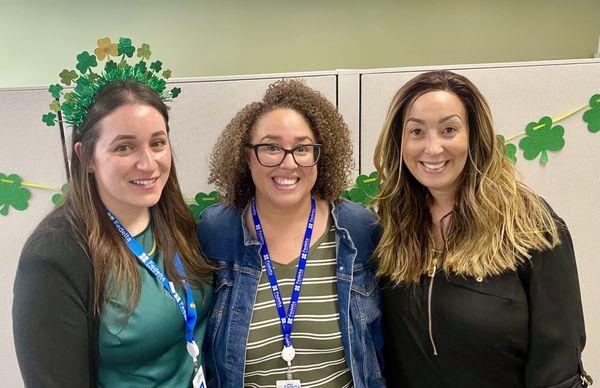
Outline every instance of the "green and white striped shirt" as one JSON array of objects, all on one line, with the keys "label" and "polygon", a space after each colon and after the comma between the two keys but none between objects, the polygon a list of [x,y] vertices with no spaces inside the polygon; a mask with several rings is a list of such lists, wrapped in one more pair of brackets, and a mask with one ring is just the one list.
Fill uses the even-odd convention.
[{"label": "green and white striped shirt", "polygon": [[[341,337],[338,306],[336,266],[336,250],[335,229],[330,218],[327,232],[312,246],[310,250],[296,314],[291,335],[296,354],[292,364],[293,379],[300,379],[303,388],[318,387],[352,387],[352,377],[345,358]],[[281,357],[283,338],[278,316],[264,264],[253,312],[246,352],[246,361],[244,379],[244,387],[276,387],[276,380],[286,380],[287,364]],[[272,262],[274,267],[286,311],[289,305],[299,259],[286,265]]]}]

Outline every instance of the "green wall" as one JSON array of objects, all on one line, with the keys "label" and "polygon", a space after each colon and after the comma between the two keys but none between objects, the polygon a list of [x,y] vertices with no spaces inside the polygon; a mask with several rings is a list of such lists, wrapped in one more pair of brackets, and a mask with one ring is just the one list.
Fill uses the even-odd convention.
[{"label": "green wall", "polygon": [[135,45],[150,43],[153,54],[171,68],[175,77],[207,76],[361,68],[395,67],[419,65],[520,61],[593,57],[598,48],[600,29],[600,0],[535,0],[507,1],[497,0],[413,1],[261,0],[231,1],[83,0],[0,0],[0,87],[44,85],[57,81],[60,70],[74,67],[76,54],[84,50],[93,51],[98,38],[108,36],[115,41],[121,36],[131,37]]}]

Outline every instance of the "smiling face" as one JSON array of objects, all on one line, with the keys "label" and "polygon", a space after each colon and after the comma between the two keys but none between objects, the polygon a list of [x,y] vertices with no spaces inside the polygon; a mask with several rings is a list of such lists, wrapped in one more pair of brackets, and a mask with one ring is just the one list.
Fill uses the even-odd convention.
[{"label": "smiling face", "polygon": [[147,105],[137,104],[122,105],[104,117],[99,123],[100,132],[93,151],[91,166],[100,198],[105,206],[115,214],[130,214],[154,206],[159,200],[170,173],[171,165],[171,150],[165,120],[158,110]]},{"label": "smiling face", "polygon": [[411,174],[424,186],[428,188],[434,198],[438,195],[454,195],[456,191],[458,182],[466,163],[469,145],[469,129],[467,115],[464,104],[455,94],[439,90],[426,93],[418,97],[412,104],[406,112],[402,137],[402,152],[403,160]]},{"label": "smiling face", "polygon": [[[317,166],[303,167],[297,165],[291,154],[288,154],[280,165],[275,167],[265,167],[259,163],[254,152],[250,149],[247,154],[247,158],[253,182],[256,188],[256,198],[258,202],[270,207],[281,208],[288,208],[300,206],[310,198],[310,194],[317,179]],[[317,139],[305,118],[295,110],[286,108],[278,108],[264,114],[258,119],[253,127],[249,142],[253,144],[268,143],[275,144],[287,149],[291,149],[301,144],[315,144]]]}]

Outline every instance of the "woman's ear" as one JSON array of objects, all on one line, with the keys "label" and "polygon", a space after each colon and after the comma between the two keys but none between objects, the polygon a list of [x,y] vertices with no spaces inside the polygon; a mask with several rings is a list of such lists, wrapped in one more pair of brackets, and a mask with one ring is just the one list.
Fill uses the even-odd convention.
[{"label": "woman's ear", "polygon": [[[78,158],[81,163],[82,159],[83,146],[81,142],[78,142],[74,144],[74,151]],[[94,171],[93,166],[90,164],[86,169],[88,172],[93,173]]]},{"label": "woman's ear", "polygon": [[80,161],[82,160],[82,154],[81,156],[82,150],[82,143],[80,142],[78,142],[74,144],[74,150],[77,156]]}]

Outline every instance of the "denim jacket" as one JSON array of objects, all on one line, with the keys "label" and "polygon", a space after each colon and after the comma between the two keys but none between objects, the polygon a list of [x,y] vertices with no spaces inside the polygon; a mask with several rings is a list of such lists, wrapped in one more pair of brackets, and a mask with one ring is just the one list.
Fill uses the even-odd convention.
[{"label": "denim jacket", "polygon": [[[205,210],[198,224],[198,236],[201,247],[211,263],[216,266],[214,304],[208,323],[204,345],[204,365],[207,370],[208,387],[243,387],[246,347],[254,303],[261,275],[262,261],[259,251],[260,244],[247,229],[243,214],[228,206],[216,205]],[[333,205],[331,212],[336,228],[338,306],[339,310],[341,335],[347,364],[352,374],[355,388],[386,386],[381,371],[381,350],[382,346],[380,300],[374,261],[368,261],[380,237],[380,229],[374,214],[360,205],[345,200]]]}]

